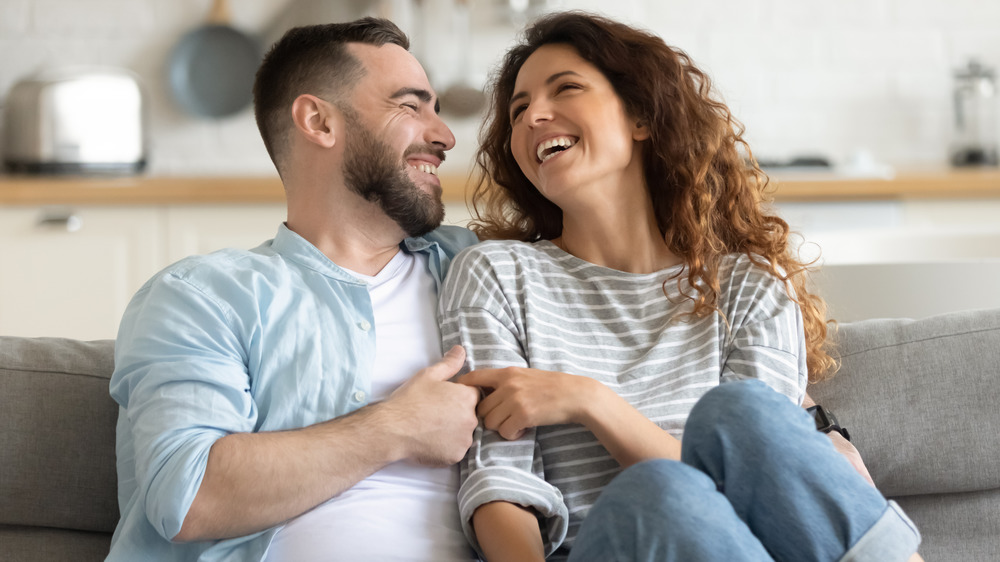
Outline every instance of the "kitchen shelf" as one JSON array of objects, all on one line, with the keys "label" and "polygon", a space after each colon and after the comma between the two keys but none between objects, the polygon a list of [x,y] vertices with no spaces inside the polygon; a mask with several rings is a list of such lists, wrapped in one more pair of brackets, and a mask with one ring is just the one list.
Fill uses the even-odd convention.
[{"label": "kitchen shelf", "polygon": [[[281,182],[276,176],[232,177],[198,177],[148,176],[91,178],[48,176],[0,176],[0,205],[68,205],[89,204],[112,205],[162,204],[255,203],[284,202],[285,196]],[[817,201],[1000,198],[1000,169],[942,169],[903,170],[891,179],[849,177],[826,172],[791,174],[772,173],[770,189],[776,201]],[[449,202],[463,202],[468,178],[463,176],[442,176],[443,198]]]}]

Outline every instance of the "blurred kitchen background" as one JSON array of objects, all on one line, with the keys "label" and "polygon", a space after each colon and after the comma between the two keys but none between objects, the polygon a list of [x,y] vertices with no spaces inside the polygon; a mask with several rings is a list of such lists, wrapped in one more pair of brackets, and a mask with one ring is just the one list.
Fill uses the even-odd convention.
[{"label": "blurred kitchen background", "polygon": [[[835,3],[812,0],[582,0],[578,1],[470,0],[470,15],[475,30],[466,46],[456,43],[460,30],[456,0],[229,0],[233,26],[269,45],[289,24],[375,13],[390,15],[414,38],[414,48],[440,91],[463,77],[479,85],[531,10],[577,8],[598,11],[650,29],[687,52],[712,75],[723,97],[746,126],[753,147],[761,159],[785,160],[801,155],[820,155],[842,164],[864,152],[873,159],[899,165],[945,162],[952,133],[953,71],[974,59],[993,69],[1000,65],[1000,2],[976,0],[843,0]],[[122,66],[139,74],[149,99],[151,140],[148,171],[153,174],[271,174],[273,169],[259,140],[249,108],[225,119],[200,119],[185,113],[171,98],[167,77],[169,56],[184,34],[202,24],[209,15],[212,0],[3,0],[0,4],[0,92],[5,92],[18,80],[43,70],[78,65]],[[473,149],[477,119],[450,119],[459,139],[454,161],[466,161]],[[460,76],[462,54],[469,53],[468,76]]]},{"label": "blurred kitchen background", "polygon": [[[572,8],[597,12],[652,30],[687,53],[713,77],[718,92],[745,126],[750,145],[773,178],[777,211],[807,240],[801,251],[828,266],[818,278],[836,316],[843,320],[886,315],[921,316],[949,309],[1000,304],[1000,175],[996,167],[997,132],[1000,128],[995,73],[1000,66],[1000,0],[580,0],[228,0],[227,22],[262,51],[290,26],[374,15],[390,17],[412,36],[412,47],[439,93],[453,95],[443,111],[459,142],[440,171],[446,183],[449,222],[463,224],[469,216],[462,198],[479,127],[475,91],[484,85],[491,68],[525,23],[542,12]],[[205,25],[219,5],[212,0],[0,0],[0,103],[3,107],[3,153],[57,160],[22,129],[41,109],[11,95],[19,85],[40,77],[126,71],[141,86],[141,164],[130,172],[95,175],[85,168],[55,175],[45,167],[0,175],[0,334],[113,338],[119,317],[132,293],[157,270],[181,257],[232,245],[249,247],[272,236],[283,215],[281,186],[259,138],[250,107],[237,99],[232,110],[199,112],[179,97],[169,74],[188,33]],[[900,289],[917,277],[922,285]]]}]

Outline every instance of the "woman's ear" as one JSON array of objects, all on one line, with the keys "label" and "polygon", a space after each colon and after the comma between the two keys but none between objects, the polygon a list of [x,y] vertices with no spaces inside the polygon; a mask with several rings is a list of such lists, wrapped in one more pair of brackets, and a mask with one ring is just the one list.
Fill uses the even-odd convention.
[{"label": "woman's ear", "polygon": [[331,103],[309,94],[304,94],[297,97],[292,103],[292,118],[297,130],[309,141],[326,148],[332,148],[336,143],[338,130],[337,125],[338,120],[334,118],[336,112]]},{"label": "woman's ear", "polygon": [[646,140],[650,137],[650,133],[648,128],[643,121],[637,121],[633,129],[633,140],[638,141],[642,141]]}]

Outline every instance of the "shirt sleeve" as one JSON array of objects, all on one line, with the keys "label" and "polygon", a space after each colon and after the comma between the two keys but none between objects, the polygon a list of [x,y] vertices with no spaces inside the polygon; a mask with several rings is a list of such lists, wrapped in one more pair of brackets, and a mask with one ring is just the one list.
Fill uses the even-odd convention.
[{"label": "shirt sleeve", "polygon": [[[472,515],[479,506],[493,501],[505,501],[534,509],[539,514],[546,557],[561,545],[566,536],[568,525],[568,511],[560,491],[545,480],[542,458],[534,430],[529,430],[520,439],[508,441],[494,431],[486,429],[481,425],[475,430],[473,443],[460,467],[461,482],[458,499],[464,531],[475,548],[481,552],[472,524]],[[458,343],[466,348],[468,369],[528,366],[521,344],[523,335],[516,320],[517,303],[508,301],[508,296],[517,292],[505,291],[503,274],[490,264],[489,258],[475,249],[459,254],[453,264],[443,288],[439,308],[443,344],[446,349]]]},{"label": "shirt sleeve", "polygon": [[802,404],[808,381],[808,373],[803,318],[798,304],[790,297],[783,281],[753,263],[743,255],[734,266],[728,282],[727,302],[721,303],[731,332],[727,336],[721,382],[754,378],[764,382],[797,404]]},{"label": "shirt sleeve", "polygon": [[231,433],[253,431],[258,412],[252,399],[243,337],[235,327],[235,316],[227,304],[173,274],[165,273],[141,289],[125,312],[116,344],[116,368],[110,384],[111,395],[120,404],[125,423],[119,422],[119,429],[130,433],[119,437],[119,463],[133,461],[135,469],[134,493],[145,506],[146,516],[155,530],[166,539],[171,540],[179,531],[204,477],[209,451],[216,440]]}]

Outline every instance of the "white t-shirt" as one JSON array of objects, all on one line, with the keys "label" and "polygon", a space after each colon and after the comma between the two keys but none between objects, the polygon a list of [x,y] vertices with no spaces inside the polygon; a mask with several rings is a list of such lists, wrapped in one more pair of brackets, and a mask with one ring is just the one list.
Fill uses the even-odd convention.
[{"label": "white t-shirt", "polygon": [[[458,484],[457,468],[428,468],[405,462],[398,462],[387,466],[339,495],[284,525],[274,537],[265,558],[266,562],[351,561],[469,561],[476,559],[462,531],[456,499]],[[400,252],[374,277],[351,273],[368,283],[375,317],[376,353],[371,391],[371,402],[384,399],[418,371],[441,359],[440,341],[436,315],[437,294],[433,279],[427,273],[426,256]]]}]

